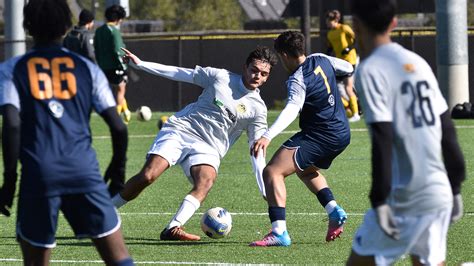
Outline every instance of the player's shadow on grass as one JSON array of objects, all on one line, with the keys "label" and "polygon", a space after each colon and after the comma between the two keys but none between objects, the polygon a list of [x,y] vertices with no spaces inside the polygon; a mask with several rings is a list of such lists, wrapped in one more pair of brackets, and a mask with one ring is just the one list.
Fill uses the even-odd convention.
[{"label": "player's shadow on grass", "polygon": [[18,242],[16,241],[16,237],[14,236],[7,236],[3,237],[0,237],[0,246],[18,246]]},{"label": "player's shadow on grass", "polygon": [[173,246],[188,246],[211,245],[218,245],[223,246],[230,245],[234,246],[237,244],[244,244],[248,245],[248,242],[236,241],[210,241],[206,240],[196,241],[163,241],[158,239],[142,238],[125,237],[125,241],[127,246],[136,245],[150,245]]},{"label": "player's shadow on grass", "polygon": [[[205,245],[224,246],[247,245],[251,242],[239,241],[211,241],[207,240],[195,241],[163,241],[158,238],[149,238],[129,237],[125,237],[125,242],[127,246],[138,245],[147,245],[170,246],[198,246]],[[92,240],[88,239],[78,239],[74,237],[56,237],[57,242],[58,246],[79,246],[77,247],[86,246],[93,246]],[[0,239],[11,239],[15,240],[15,237],[1,237]],[[15,243],[9,244],[7,245],[17,245],[16,240]]]}]

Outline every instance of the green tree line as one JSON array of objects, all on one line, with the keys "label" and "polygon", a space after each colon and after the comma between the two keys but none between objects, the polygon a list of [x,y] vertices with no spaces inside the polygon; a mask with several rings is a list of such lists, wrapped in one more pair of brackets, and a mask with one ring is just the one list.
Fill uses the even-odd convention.
[{"label": "green tree line", "polygon": [[[164,20],[164,31],[182,31],[215,30],[222,29],[229,30],[242,30],[245,17],[241,8],[237,0],[129,0],[130,15],[129,20]],[[96,0],[97,4],[96,15],[97,20],[103,20],[103,16],[105,5],[105,0]],[[83,8],[92,9],[93,0],[80,0],[79,3]]]}]

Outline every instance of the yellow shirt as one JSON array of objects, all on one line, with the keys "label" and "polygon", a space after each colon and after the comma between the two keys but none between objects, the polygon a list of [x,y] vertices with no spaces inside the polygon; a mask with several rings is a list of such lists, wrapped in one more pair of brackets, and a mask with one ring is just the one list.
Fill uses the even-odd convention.
[{"label": "yellow shirt", "polygon": [[336,57],[347,61],[353,65],[356,65],[357,54],[355,49],[353,49],[347,54],[343,55],[342,52],[343,49],[349,46],[353,46],[355,41],[355,35],[350,26],[343,24],[339,24],[335,28],[330,30],[327,34],[327,38],[330,46],[333,50]]}]

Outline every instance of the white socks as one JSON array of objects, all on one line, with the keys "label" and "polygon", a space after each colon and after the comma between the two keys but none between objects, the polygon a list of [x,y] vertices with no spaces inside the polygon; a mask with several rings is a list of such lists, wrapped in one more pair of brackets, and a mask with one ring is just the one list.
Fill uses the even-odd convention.
[{"label": "white socks", "polygon": [[327,213],[328,214],[332,213],[335,208],[337,205],[336,201],[335,200],[331,200],[325,207],[325,209]]},{"label": "white socks", "polygon": [[129,201],[127,201],[121,197],[120,193],[118,193],[112,198],[112,202],[113,204],[117,209],[121,207],[127,203]]},{"label": "white socks", "polygon": [[283,232],[287,230],[286,223],[286,221],[284,220],[278,220],[273,222],[272,223],[272,231],[277,234],[279,235],[283,234]]},{"label": "white socks", "polygon": [[167,227],[169,229],[176,226],[181,226],[185,224],[192,216],[200,206],[200,202],[193,196],[189,194],[184,198],[184,199],[178,211],[170,222]]}]

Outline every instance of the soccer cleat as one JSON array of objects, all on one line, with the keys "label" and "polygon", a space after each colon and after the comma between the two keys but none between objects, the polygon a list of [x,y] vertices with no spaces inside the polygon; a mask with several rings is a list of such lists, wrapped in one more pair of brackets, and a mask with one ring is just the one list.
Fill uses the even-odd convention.
[{"label": "soccer cleat", "polygon": [[347,215],[345,211],[338,205],[337,205],[333,211],[329,214],[328,231],[327,230],[326,240],[327,242],[335,240],[338,237],[343,233],[343,226],[347,219]]},{"label": "soccer cleat", "polygon": [[165,228],[161,233],[160,236],[160,240],[168,240],[189,241],[196,241],[200,240],[200,237],[196,235],[191,234],[184,231],[184,227],[180,226],[181,227],[176,226],[169,229]]},{"label": "soccer cleat", "polygon": [[268,234],[261,240],[250,243],[249,246],[257,246],[261,247],[276,246],[290,246],[291,244],[291,240],[287,231],[285,231],[280,235],[277,234],[272,231]]},{"label": "soccer cleat", "polygon": [[130,122],[131,118],[131,111],[127,109],[126,108],[123,112],[125,125],[126,124],[128,124]]},{"label": "soccer cleat", "polygon": [[350,122],[356,122],[361,120],[361,116],[359,114],[355,114],[347,120]]}]

